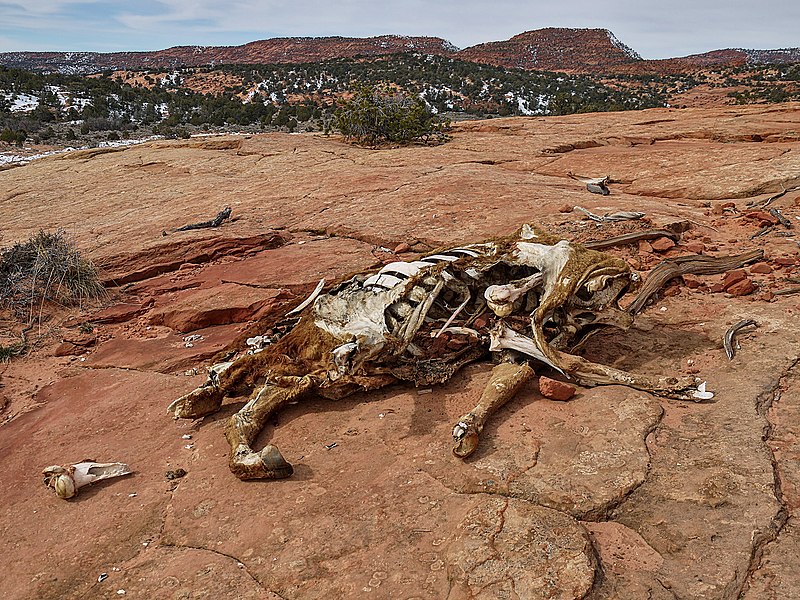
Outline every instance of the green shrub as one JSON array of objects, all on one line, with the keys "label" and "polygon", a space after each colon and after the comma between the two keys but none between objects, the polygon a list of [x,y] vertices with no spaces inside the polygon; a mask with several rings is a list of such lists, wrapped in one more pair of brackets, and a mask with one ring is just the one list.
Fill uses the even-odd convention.
[{"label": "green shrub", "polygon": [[419,143],[428,144],[438,144],[447,140],[446,130],[450,122],[441,122],[428,108],[423,100],[386,87],[362,86],[356,90],[355,94],[336,109],[332,124],[345,138],[362,144],[375,145],[384,143],[401,144]]},{"label": "green shrub", "polygon": [[28,312],[30,321],[34,304],[47,300],[67,305],[79,304],[87,299],[99,297],[105,292],[99,279],[98,270],[89,260],[83,258],[62,230],[52,233],[41,230],[25,242],[19,243],[0,251],[0,304],[13,309],[19,313]]}]

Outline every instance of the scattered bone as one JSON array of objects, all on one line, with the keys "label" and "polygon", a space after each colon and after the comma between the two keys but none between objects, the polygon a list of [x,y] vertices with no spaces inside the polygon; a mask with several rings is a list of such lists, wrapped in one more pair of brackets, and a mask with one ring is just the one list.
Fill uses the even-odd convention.
[{"label": "scattered bone", "polygon": [[127,464],[119,463],[108,463],[83,462],[64,467],[57,465],[49,466],[42,471],[44,478],[44,484],[52,489],[61,499],[67,499],[75,496],[80,488],[102,480],[127,475],[133,473]]},{"label": "scattered bone", "polygon": [[287,313],[286,314],[287,317],[299,313],[314,301],[321,292],[324,287],[326,281],[323,277],[318,283],[311,295],[299,305]]},{"label": "scattered bone", "polygon": [[610,191],[607,186],[610,178],[607,176],[596,178],[577,176],[571,173],[567,174],[572,178],[585,184],[588,191],[592,193],[603,195],[608,195]]},{"label": "scattered bone", "polygon": [[223,222],[231,216],[232,209],[230,207],[226,207],[216,215],[217,216],[210,220],[202,222],[186,225],[176,229],[175,231],[183,231],[207,228],[215,228],[221,226]]},{"label": "scattered bone", "polygon": [[736,351],[739,347],[738,343],[734,346],[734,337],[740,330],[751,326],[758,327],[757,323],[752,319],[747,319],[738,322],[728,329],[724,335],[723,344],[726,354],[729,360],[733,359]]},{"label": "scattered bone", "polygon": [[624,211],[609,213],[602,215],[598,215],[585,208],[576,205],[574,208],[585,215],[590,219],[597,222],[614,222],[628,220],[637,220],[643,218],[646,214],[642,212]]}]

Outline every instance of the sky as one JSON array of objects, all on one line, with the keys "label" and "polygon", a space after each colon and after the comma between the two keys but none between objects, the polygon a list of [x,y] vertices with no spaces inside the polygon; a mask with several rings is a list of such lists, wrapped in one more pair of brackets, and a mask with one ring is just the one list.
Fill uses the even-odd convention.
[{"label": "sky", "polygon": [[800,1],[794,0],[565,0],[135,0],[0,0],[0,51],[135,51],[156,50],[178,45],[234,45],[274,37],[335,35],[361,37],[389,34],[439,36],[461,48],[489,41],[503,40],[521,32],[546,27],[573,27],[606,28],[646,59],[675,57],[732,47],[759,49],[800,47]]}]

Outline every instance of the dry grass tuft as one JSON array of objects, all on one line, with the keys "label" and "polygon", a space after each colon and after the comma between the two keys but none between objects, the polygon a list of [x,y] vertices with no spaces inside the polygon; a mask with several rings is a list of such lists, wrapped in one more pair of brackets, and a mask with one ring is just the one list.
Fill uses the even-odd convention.
[{"label": "dry grass tuft", "polygon": [[76,249],[63,230],[52,232],[41,230],[25,242],[21,242],[0,251],[0,305],[11,309],[20,316],[25,316],[28,323],[32,322],[36,306],[48,301],[64,305],[80,305],[86,300],[99,297],[106,292],[100,281],[98,269]]}]

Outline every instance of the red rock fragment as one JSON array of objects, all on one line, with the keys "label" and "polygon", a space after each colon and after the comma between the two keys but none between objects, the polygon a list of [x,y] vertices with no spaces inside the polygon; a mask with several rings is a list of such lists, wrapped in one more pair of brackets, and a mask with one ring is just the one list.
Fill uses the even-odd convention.
[{"label": "red rock fragment", "polygon": [[400,242],[394,249],[394,254],[399,254],[408,252],[412,249],[411,248],[409,244],[404,242]]},{"label": "red rock fragment", "polygon": [[782,266],[794,266],[797,262],[797,257],[791,257],[787,256],[785,257],[777,257],[772,260],[773,263]]},{"label": "red rock fragment", "polygon": [[654,250],[650,243],[645,240],[640,240],[638,243],[638,251],[641,253],[653,253]]},{"label": "red rock fragment", "polygon": [[769,274],[773,272],[773,270],[766,262],[762,262],[754,265],[750,268],[750,274]]},{"label": "red rock fragment", "polygon": [[733,285],[743,280],[747,279],[747,273],[742,269],[738,269],[727,272],[725,275],[722,282],[723,290],[727,291]]},{"label": "red rock fragment", "polygon": [[695,254],[701,254],[705,249],[705,245],[701,242],[692,242],[685,245],[684,248],[686,251],[691,252]]},{"label": "red rock fragment", "polygon": [[733,296],[739,297],[740,296],[744,296],[749,294],[756,290],[755,284],[749,279],[744,279],[735,283],[726,289],[725,291]]},{"label": "red rock fragment", "polygon": [[673,285],[664,289],[663,294],[664,297],[670,297],[677,296],[680,292],[680,287],[677,285]]},{"label": "red rock fragment", "polygon": [[778,218],[771,214],[764,211],[753,211],[746,214],[745,218],[758,221],[762,223],[775,224],[779,223]]},{"label": "red rock fragment", "polygon": [[691,289],[696,289],[702,286],[703,282],[698,278],[692,275],[684,275],[682,276],[685,286]]},{"label": "red rock fragment", "polygon": [[714,293],[719,293],[725,291],[722,283],[716,283],[712,285],[711,285],[709,289],[709,292]]},{"label": "red rock fragment", "polygon": [[655,240],[651,243],[652,249],[658,252],[665,252],[669,250],[675,246],[675,242],[671,239],[666,237],[660,237]]},{"label": "red rock fragment", "polygon": [[76,356],[84,353],[88,350],[84,347],[79,346],[70,342],[63,342],[58,346],[57,346],[54,352],[54,356],[59,357],[72,356]]},{"label": "red rock fragment", "polygon": [[478,317],[477,317],[473,324],[474,328],[479,331],[483,329],[488,325],[489,321],[489,316],[486,314],[484,314]]},{"label": "red rock fragment", "polygon": [[576,392],[576,387],[547,377],[541,376],[539,379],[539,389],[542,396],[559,401],[568,401]]},{"label": "red rock fragment", "polygon": [[726,209],[734,209],[737,207],[736,206],[735,202],[729,201],[721,204],[721,208]]},{"label": "red rock fragment", "polygon": [[569,213],[573,211],[573,207],[571,205],[565,204],[558,208],[558,212],[561,213]]},{"label": "red rock fragment", "polygon": [[772,291],[768,290],[767,291],[760,295],[759,299],[763,300],[761,301],[771,302],[775,299],[775,295]]}]

